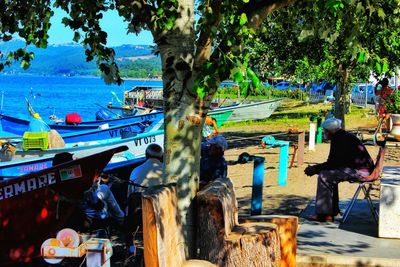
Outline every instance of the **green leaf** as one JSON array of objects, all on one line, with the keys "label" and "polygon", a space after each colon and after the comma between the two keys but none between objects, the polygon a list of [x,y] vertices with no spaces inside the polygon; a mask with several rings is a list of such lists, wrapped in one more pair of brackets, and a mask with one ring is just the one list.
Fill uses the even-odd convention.
[{"label": "green leaf", "polygon": [[242,13],[240,16],[240,26],[241,26],[245,25],[248,21],[247,17],[245,13]]},{"label": "green leaf", "polygon": [[309,37],[314,35],[314,31],[312,30],[302,30],[299,37],[299,41],[302,41]]},{"label": "green leaf", "polygon": [[358,56],[357,62],[359,63],[363,63],[365,60],[365,55],[366,55],[365,51],[361,51]]},{"label": "green leaf", "polygon": [[162,8],[158,8],[156,14],[158,15],[162,15],[164,13],[164,9]]},{"label": "green leaf", "polygon": [[164,26],[166,30],[171,30],[173,28],[174,24],[174,20],[172,19],[168,19],[166,23],[165,22]]},{"label": "green leaf", "polygon": [[196,89],[196,92],[198,96],[202,99],[204,98],[206,94],[205,92],[205,88],[204,86],[200,86],[198,85]]},{"label": "green leaf", "polygon": [[378,17],[381,17],[379,18],[384,19],[386,15],[385,14],[384,10],[381,8],[379,8],[378,11]]},{"label": "green leaf", "polygon": [[387,73],[389,69],[389,64],[386,62],[385,61],[382,68],[382,72],[385,73]]},{"label": "green leaf", "polygon": [[29,68],[30,64],[28,61],[24,60],[22,60],[20,66],[21,64],[21,67],[25,70],[27,70]]},{"label": "green leaf", "polygon": [[244,79],[244,78],[241,72],[239,71],[238,71],[234,74],[233,79],[234,81],[238,83],[242,82]]},{"label": "green leaf", "polygon": [[378,62],[376,62],[375,69],[378,75],[379,73],[379,75],[382,74],[382,67],[380,63]]},{"label": "green leaf", "polygon": [[247,82],[243,82],[239,84],[240,90],[241,90],[241,94],[246,97],[249,95],[249,89],[248,91],[249,86],[249,83]]},{"label": "green leaf", "polygon": [[79,42],[80,38],[81,37],[79,32],[77,31],[75,31],[74,34],[73,41],[78,42]]},{"label": "green leaf", "polygon": [[3,39],[4,42],[10,41],[12,39],[12,35],[8,35],[4,34],[2,39]]}]

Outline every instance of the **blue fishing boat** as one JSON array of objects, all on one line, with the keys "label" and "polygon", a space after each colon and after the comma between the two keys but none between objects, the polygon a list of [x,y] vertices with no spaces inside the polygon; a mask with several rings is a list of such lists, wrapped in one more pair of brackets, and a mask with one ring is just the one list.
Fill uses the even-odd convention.
[{"label": "blue fishing boat", "polygon": [[79,131],[75,133],[70,133],[61,135],[65,143],[69,143],[84,142],[102,140],[113,138],[123,138],[136,136],[138,134],[146,132],[150,132],[154,130],[158,130],[162,125],[163,121],[160,117],[158,120],[150,120],[146,121],[127,124],[114,126],[103,129],[88,130],[84,131]]},{"label": "blue fishing boat", "polygon": [[[159,119],[163,118],[163,112],[155,112],[157,113],[152,113],[141,115],[109,120],[84,122],[78,125],[54,124],[49,124],[49,128],[56,130],[58,133],[63,134],[86,130],[93,130],[98,128],[99,126],[108,124],[110,126],[146,121],[146,120]],[[3,131],[20,136],[22,136],[28,129],[30,121],[5,115],[0,113],[0,120],[1,126]]]},{"label": "blue fishing boat", "polygon": [[[111,126],[137,122],[141,122],[156,119],[162,118],[164,115],[162,111],[157,111],[157,112],[142,114],[142,113],[131,116],[116,118],[91,121],[83,121],[78,125],[81,126],[92,126],[94,125],[99,126],[105,124],[107,124]],[[60,122],[54,124],[57,125],[69,125],[64,122],[60,123]],[[52,124],[48,126],[52,127]]]},{"label": "blue fishing boat", "polygon": [[[17,160],[23,158],[53,156],[58,153],[65,152],[72,153],[78,157],[86,156],[102,150],[109,149],[122,145],[128,146],[129,150],[135,157],[139,157],[145,154],[145,150],[148,145],[152,143],[156,143],[163,147],[164,141],[164,130],[157,130],[155,131],[147,132],[139,134],[133,137],[129,137],[125,138],[121,137],[93,141],[70,143],[66,143],[64,147],[58,148],[51,148],[44,150],[37,149],[29,150],[23,150],[18,147],[12,160]],[[3,163],[0,163],[1,167]]]}]

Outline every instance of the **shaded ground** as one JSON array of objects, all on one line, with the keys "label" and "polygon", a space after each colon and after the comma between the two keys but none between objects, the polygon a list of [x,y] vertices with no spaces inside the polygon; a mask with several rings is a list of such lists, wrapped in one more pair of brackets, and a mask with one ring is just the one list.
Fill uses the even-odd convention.
[{"label": "shaded ground", "polygon": [[[282,214],[299,215],[316,193],[316,176],[309,177],[304,174],[304,169],[309,163],[310,165],[325,161],[329,152],[329,143],[318,144],[315,151],[308,151],[307,147],[305,148],[304,161],[304,166],[297,166],[297,154],[295,158],[294,167],[289,169],[286,186],[278,186],[277,182],[279,158],[279,148],[264,149],[260,145],[261,139],[266,135],[272,133],[267,131],[255,133],[223,132],[228,139],[229,148],[225,154],[228,161],[228,175],[232,180],[234,184],[239,204],[239,210],[242,215],[250,214],[252,187],[253,162],[242,164],[235,164],[238,157],[241,153],[246,152],[253,155],[265,157],[265,168],[263,194],[263,214]],[[385,157],[385,165],[400,165],[400,152],[399,148],[393,147],[388,147]],[[339,186],[340,198],[348,198],[352,196],[355,190],[355,185],[348,183],[341,183]],[[298,138],[293,135],[274,133],[274,137],[279,140],[295,141]],[[375,160],[379,147],[370,145],[366,146],[372,157]],[[364,129],[363,132],[364,141],[368,143],[372,142],[372,135]],[[292,142],[289,151],[289,160],[291,159],[294,151]],[[379,191],[373,194],[378,197]],[[391,141],[388,145],[394,145]]]},{"label": "shaded ground", "polygon": [[[277,139],[291,141],[291,145],[289,151],[289,159],[291,159],[293,152],[293,142],[297,141],[297,136],[283,132],[282,126],[276,127],[269,125],[258,126],[242,127],[240,132],[235,129],[226,129],[222,134],[227,137],[229,148],[225,154],[228,164],[228,175],[232,180],[234,185],[239,206],[239,211],[240,215],[249,215],[251,203],[253,167],[253,162],[242,164],[236,164],[239,155],[244,152],[254,155],[265,157],[265,168],[263,194],[263,214],[282,214],[299,215],[315,195],[316,189],[316,176],[308,177],[304,174],[304,168],[309,164],[313,164],[325,161],[329,152],[329,143],[318,144],[315,151],[308,151],[307,146],[305,149],[304,160],[304,166],[297,166],[297,161],[295,161],[294,167],[289,169],[286,186],[278,186],[277,184],[279,157],[279,148],[265,149],[260,146],[261,139],[265,136],[271,134]],[[127,250],[122,239],[115,240],[115,235],[113,235],[114,240],[114,254],[112,262],[112,266],[142,266],[142,253],[140,236],[136,236],[136,244],[139,248],[137,257],[127,256]],[[398,148],[388,147],[385,159],[385,165],[400,165],[400,151]],[[351,197],[355,190],[355,185],[348,183],[341,183],[339,186],[340,198],[347,198]],[[77,260],[65,260],[60,266],[86,266],[82,259]],[[375,159],[379,148],[368,144],[367,148],[373,159]],[[363,135],[366,142],[371,143],[372,137],[368,130],[364,128]],[[40,261],[30,265],[24,266],[48,266]],[[374,191],[373,195],[379,198],[379,191]],[[308,143],[308,136],[305,141]]]}]

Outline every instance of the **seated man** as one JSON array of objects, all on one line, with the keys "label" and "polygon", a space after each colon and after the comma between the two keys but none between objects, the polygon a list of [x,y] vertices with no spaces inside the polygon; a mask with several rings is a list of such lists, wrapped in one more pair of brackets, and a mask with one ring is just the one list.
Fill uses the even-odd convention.
[{"label": "seated man", "polygon": [[[163,166],[163,150],[159,145],[155,144],[150,144],[146,149],[145,155],[147,160],[141,165],[135,168],[132,172],[130,176],[130,181],[131,181],[142,186],[148,187],[157,185],[162,184]],[[143,191],[138,187],[133,188],[133,186],[128,186],[128,197],[133,192],[138,192]]]},{"label": "seated man", "polygon": [[118,225],[122,225],[124,220],[124,214],[117,202],[115,198],[108,185],[110,181],[107,174],[102,173],[99,180],[93,184],[93,185],[89,190],[85,192],[84,198],[81,204],[81,207],[84,212],[85,216],[84,221],[84,228],[93,228],[107,226],[111,222],[115,223]]},{"label": "seated man", "polygon": [[318,173],[318,181],[316,199],[316,214],[307,218],[312,221],[321,221],[319,222],[333,221],[334,217],[340,212],[338,202],[338,183],[345,181],[357,180],[370,175],[374,167],[373,161],[364,145],[356,136],[341,129],[341,120],[333,118],[324,121],[322,125],[326,137],[331,140],[330,150],[328,158],[326,162],[312,166],[308,166],[304,171],[306,175],[311,176]]},{"label": "seated man", "polygon": [[214,135],[219,135],[219,131],[217,127],[217,123],[216,119],[209,116],[206,116],[206,118],[203,126],[202,133],[203,137],[204,137],[208,139],[212,138],[213,135],[210,128],[211,126],[214,130]]},{"label": "seated man", "polygon": [[225,138],[222,136],[214,136],[212,139],[208,139],[206,143],[202,145],[201,157],[200,164],[200,188],[201,188],[208,183],[220,177],[225,178],[227,177],[227,163],[224,157],[224,151],[227,149],[228,145]]}]

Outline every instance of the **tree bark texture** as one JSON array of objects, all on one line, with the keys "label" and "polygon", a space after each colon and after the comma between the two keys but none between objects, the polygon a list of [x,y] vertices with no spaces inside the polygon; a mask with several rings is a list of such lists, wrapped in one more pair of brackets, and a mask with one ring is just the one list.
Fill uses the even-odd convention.
[{"label": "tree bark texture", "polygon": [[199,105],[193,82],[193,72],[195,35],[194,30],[194,2],[189,0],[180,1],[180,13],[173,30],[166,32],[158,33],[155,37],[160,53],[163,72],[163,90],[165,118],[164,120],[165,126],[164,138],[165,150],[165,168],[164,175],[165,183],[175,182],[177,186],[179,216],[181,217],[184,230],[185,243],[188,247],[187,251],[188,255],[192,254],[194,247],[194,231],[191,207],[191,203],[198,189],[199,175],[199,166],[201,135],[202,123],[205,119],[199,115]]},{"label": "tree bark texture", "polygon": [[238,224],[237,203],[232,183],[229,179],[217,179],[197,194],[198,215],[197,224],[197,231],[198,235],[197,242],[199,253],[198,258],[207,260],[219,266],[280,266],[280,243],[278,233],[278,229],[275,224],[262,222],[256,223],[248,223]]},{"label": "tree bark texture", "polygon": [[277,215],[259,215],[255,216],[251,216],[242,220],[247,223],[252,222],[267,222],[275,224],[278,226],[280,243],[281,257],[281,267],[295,267],[296,265],[297,236],[298,224],[298,217],[293,216]]},{"label": "tree bark texture", "polygon": [[214,265],[207,261],[195,260],[186,261],[185,252],[185,245],[183,241],[181,221],[178,215],[177,199],[176,188],[176,184],[169,184],[147,189],[142,196],[143,218],[143,228],[144,254],[145,266],[154,267],[185,266],[203,266],[208,267]]},{"label": "tree bark texture", "polygon": [[335,98],[335,117],[338,119],[342,120],[342,127],[344,130],[345,126],[345,114],[346,114],[348,110],[350,105],[350,101],[348,92],[348,88],[349,84],[348,85],[349,70],[347,69],[342,65],[341,64],[338,68],[338,80]]}]

